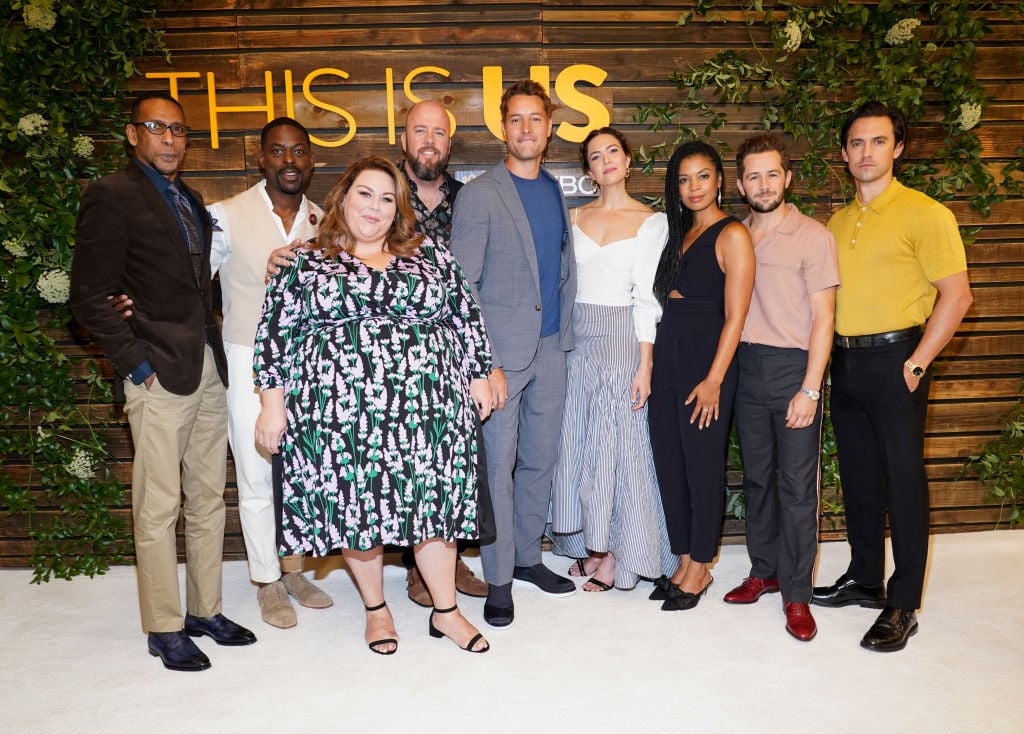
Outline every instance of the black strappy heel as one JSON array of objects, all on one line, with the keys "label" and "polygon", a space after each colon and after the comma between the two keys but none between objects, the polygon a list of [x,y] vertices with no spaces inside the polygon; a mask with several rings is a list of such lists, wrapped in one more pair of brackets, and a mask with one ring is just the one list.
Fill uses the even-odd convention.
[{"label": "black strappy heel", "polygon": [[[391,655],[397,652],[398,640],[395,638],[384,638],[367,643],[369,648],[373,652],[382,655]],[[364,609],[368,612],[378,611],[387,607],[387,603],[383,602],[373,607],[369,607],[364,605]],[[395,649],[388,650],[380,649],[385,645],[394,643]]]},{"label": "black strappy heel", "polygon": [[[484,638],[482,634],[478,632],[475,636],[471,638],[465,647],[460,646],[463,650],[473,653],[486,653],[490,648],[489,644]],[[444,633],[437,629],[433,622],[433,618],[434,614],[445,614],[457,611],[457,605],[446,609],[438,609],[435,607],[432,611],[429,620],[429,633],[431,637],[440,638],[447,636]],[[484,640],[486,646],[481,649],[473,649],[479,640]]]}]

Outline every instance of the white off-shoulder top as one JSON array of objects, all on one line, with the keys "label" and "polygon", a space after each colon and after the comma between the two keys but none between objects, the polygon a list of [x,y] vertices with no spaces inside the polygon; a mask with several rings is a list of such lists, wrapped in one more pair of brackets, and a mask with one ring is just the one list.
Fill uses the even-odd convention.
[{"label": "white off-shoulder top", "polygon": [[660,257],[668,236],[668,223],[665,213],[652,213],[642,224],[633,237],[599,245],[592,240],[576,225],[574,212],[573,222],[574,246],[577,268],[577,302],[611,306],[633,306],[633,319],[638,342],[655,342],[656,326],[661,316],[662,310],[653,292],[653,283]]}]

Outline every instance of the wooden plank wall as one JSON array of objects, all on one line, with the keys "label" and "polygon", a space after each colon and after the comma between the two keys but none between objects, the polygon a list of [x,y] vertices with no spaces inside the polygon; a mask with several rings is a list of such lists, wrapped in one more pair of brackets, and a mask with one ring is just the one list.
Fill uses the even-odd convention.
[{"label": "wooden plank wall", "polygon": [[[728,48],[748,45],[747,28],[697,20],[685,28],[675,25],[680,13],[692,4],[657,0],[530,0],[519,2],[488,0],[412,2],[405,0],[200,0],[180,5],[169,1],[159,15],[173,59],[142,59],[143,72],[163,76],[137,80],[136,89],[168,89],[168,75],[177,75],[178,92],[194,131],[186,161],[189,180],[212,202],[241,191],[261,178],[254,162],[259,130],[268,118],[265,110],[230,112],[223,108],[267,106],[267,73],[272,87],[273,117],[289,112],[285,73],[291,74],[294,115],[320,139],[334,142],[357,130],[344,146],[315,148],[318,166],[309,195],[319,201],[351,160],[373,153],[399,160],[401,152],[390,126],[400,126],[411,103],[402,88],[408,77],[416,97],[441,99],[453,113],[457,124],[451,167],[457,171],[478,170],[501,158],[504,147],[486,127],[483,91],[529,75],[532,67],[546,67],[552,84],[578,77],[576,65],[589,65],[607,73],[601,84],[577,83],[576,92],[599,103],[615,126],[626,131],[634,145],[654,145],[666,139],[633,122],[637,104],[677,96],[668,74]],[[935,532],[991,528],[998,514],[976,481],[957,479],[963,458],[998,433],[1001,418],[1015,402],[1024,365],[1024,204],[1017,200],[996,205],[987,220],[959,201],[950,205],[962,224],[983,226],[968,252],[975,303],[936,371],[927,430],[926,452],[932,491],[932,525]],[[1019,29],[992,17],[993,40],[979,48],[977,72],[990,98],[980,134],[985,154],[995,168],[1012,157],[1024,134],[1024,84],[1020,82],[1022,43]],[[0,517],[0,565],[23,565],[29,552],[23,520]],[[110,450],[120,460],[109,468],[128,486],[133,452],[126,424],[106,429]],[[755,106],[731,112],[731,123],[718,136],[734,146],[758,128]],[[229,465],[227,557],[240,558],[244,552],[236,509],[233,467]],[[577,173],[577,144],[556,137],[549,150],[549,164],[567,177]],[[569,98],[557,113],[556,122],[588,125],[587,99]],[[663,161],[655,176],[630,178],[634,195],[655,195],[663,188]],[[80,333],[63,339],[71,357],[100,354]],[[939,128],[925,126],[915,134],[920,150],[933,150],[941,139]],[[837,193],[820,198],[815,215],[824,222],[832,208],[841,204]],[[717,11],[732,21],[742,15],[739,3],[719,2]],[[216,134],[211,128],[211,77],[218,109]],[[726,536],[742,535],[742,523],[726,519]],[[318,74],[304,94],[302,81],[316,69],[344,71]],[[485,67],[500,66],[500,76],[485,80]],[[759,41],[767,41],[767,29],[753,29]],[[124,506],[115,511],[129,517],[127,493]],[[727,179],[734,180],[731,161],[727,161]]]}]

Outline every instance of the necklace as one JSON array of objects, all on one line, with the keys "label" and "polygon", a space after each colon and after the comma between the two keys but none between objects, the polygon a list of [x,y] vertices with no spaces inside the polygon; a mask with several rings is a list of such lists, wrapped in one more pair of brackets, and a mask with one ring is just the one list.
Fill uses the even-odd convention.
[{"label": "necklace", "polygon": [[298,208],[288,214],[280,211],[275,207],[273,211],[281,220],[286,229],[287,229],[294,220],[298,212]]}]

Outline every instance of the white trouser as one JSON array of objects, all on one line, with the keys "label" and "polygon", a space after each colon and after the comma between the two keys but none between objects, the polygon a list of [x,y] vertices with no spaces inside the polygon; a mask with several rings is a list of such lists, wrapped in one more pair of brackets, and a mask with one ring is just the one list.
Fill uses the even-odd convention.
[{"label": "white trouser", "polygon": [[230,385],[227,390],[228,438],[234,460],[238,493],[239,516],[246,548],[251,580],[258,583],[271,583],[281,577],[280,561],[277,550],[277,529],[273,498],[272,472],[269,454],[257,446],[255,440],[255,423],[260,411],[259,394],[253,383],[253,347],[225,342]]}]

